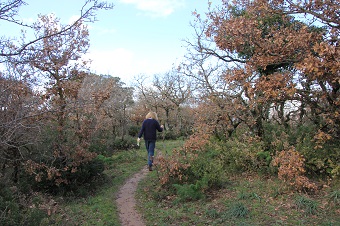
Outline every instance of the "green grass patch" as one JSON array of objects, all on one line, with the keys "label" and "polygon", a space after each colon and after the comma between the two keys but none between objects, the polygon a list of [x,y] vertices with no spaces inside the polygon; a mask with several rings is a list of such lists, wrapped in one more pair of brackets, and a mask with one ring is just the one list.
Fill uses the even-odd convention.
[{"label": "green grass patch", "polygon": [[[98,226],[107,225],[111,225],[116,226],[120,225],[119,217],[116,202],[116,196],[120,188],[128,178],[145,166],[147,162],[147,154],[143,144],[139,149],[120,151],[115,152],[110,156],[99,155],[99,158],[104,161],[106,169],[104,172],[105,176],[105,181],[98,184],[98,187],[94,193],[85,198],[81,198],[72,196],[66,198],[62,197],[56,198],[60,206],[58,213],[52,215],[41,222],[41,225],[58,225],[62,226],[69,225],[80,225],[87,226],[94,225]],[[158,141],[156,145],[156,155],[158,150],[171,153],[172,149],[181,145],[184,141]],[[161,200],[165,197],[158,197]]]},{"label": "green grass patch", "polygon": [[53,216],[46,225],[80,225],[87,226],[94,225],[98,226],[105,225],[120,225],[117,207],[116,204],[116,194],[127,178],[140,170],[146,163],[146,153],[139,149],[115,152],[111,157],[100,157],[105,159],[106,165],[106,169],[104,172],[106,176],[106,182],[98,188],[95,194],[81,199],[73,197],[63,201],[62,208],[63,212]]},{"label": "green grass patch", "polygon": [[318,203],[316,201],[302,195],[298,195],[295,199],[295,204],[296,204],[298,209],[301,210],[307,214],[316,214],[318,211]]},{"label": "green grass patch", "polygon": [[236,203],[232,203],[232,204],[227,211],[225,215],[227,216],[225,217],[240,218],[244,218],[248,216],[250,212],[247,207],[246,207],[244,203],[240,202],[234,202]]},{"label": "green grass patch", "polygon": [[336,190],[334,191],[333,191],[329,194],[330,200],[336,204],[340,205],[340,190]]},{"label": "green grass patch", "polygon": [[[204,191],[204,197],[196,198],[195,194],[189,193],[189,197],[194,196],[195,198],[185,198],[188,194],[184,191],[177,193],[175,187],[163,188],[159,186],[157,169],[147,175],[145,179],[139,183],[136,196],[138,209],[143,215],[146,225],[171,226],[169,225],[193,226],[191,225],[202,226],[209,225],[213,226],[226,225],[312,225],[331,226],[340,225],[339,208],[339,184],[312,195],[295,194],[284,189],[284,184],[275,178],[261,177],[254,175],[240,175],[227,178],[228,184],[219,189]],[[145,166],[147,157],[145,149],[142,145],[139,150],[124,151],[115,153],[110,157],[104,157],[107,164],[105,172],[107,179],[105,184],[98,188],[94,194],[85,198],[79,198],[67,199],[59,202],[63,211],[53,216],[53,220],[48,221],[45,225],[120,225],[119,221],[118,212],[115,201],[118,190],[128,178]],[[182,145],[184,141],[158,141],[155,149],[171,155],[171,150]],[[184,189],[185,185],[179,188]]]},{"label": "green grass patch", "polygon": [[190,199],[177,199],[182,195],[158,186],[157,179],[157,172],[152,172],[139,185],[138,194],[137,198],[140,211],[144,214],[147,225],[195,225],[199,226],[208,225],[304,225],[329,225],[331,226],[340,225],[339,207],[336,203],[338,199],[338,189],[333,188],[333,191],[321,191],[315,194],[305,195],[299,194],[295,194],[290,191],[283,189],[283,183],[274,178],[266,178],[255,175],[242,175],[229,178],[230,184],[222,189],[206,192],[204,198],[196,200]]}]

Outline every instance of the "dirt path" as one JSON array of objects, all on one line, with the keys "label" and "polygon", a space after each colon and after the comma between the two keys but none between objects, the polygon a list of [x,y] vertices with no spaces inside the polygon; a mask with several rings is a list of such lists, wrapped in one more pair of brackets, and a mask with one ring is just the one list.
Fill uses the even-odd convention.
[{"label": "dirt path", "polygon": [[136,207],[135,193],[137,189],[138,182],[144,178],[147,175],[148,171],[146,167],[144,167],[141,171],[137,173],[127,180],[125,184],[121,187],[118,193],[117,200],[117,205],[122,226],[145,226],[141,215],[137,212]]}]

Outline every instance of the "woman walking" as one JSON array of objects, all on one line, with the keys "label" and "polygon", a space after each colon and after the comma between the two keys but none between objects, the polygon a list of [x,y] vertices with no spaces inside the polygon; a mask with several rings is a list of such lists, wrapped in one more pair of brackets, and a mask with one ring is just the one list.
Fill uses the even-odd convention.
[{"label": "woman walking", "polygon": [[152,171],[152,168],[154,156],[154,152],[156,143],[157,135],[157,131],[162,132],[164,127],[162,127],[164,126],[159,124],[157,116],[158,115],[154,112],[149,112],[146,116],[144,121],[143,121],[141,129],[138,135],[137,141],[139,145],[140,139],[144,134],[144,139],[146,148],[148,155],[148,167],[149,171]]}]

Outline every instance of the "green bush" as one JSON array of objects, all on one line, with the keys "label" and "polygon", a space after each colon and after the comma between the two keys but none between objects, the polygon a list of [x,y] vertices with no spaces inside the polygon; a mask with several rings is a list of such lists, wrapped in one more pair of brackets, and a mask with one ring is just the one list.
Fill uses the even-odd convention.
[{"label": "green bush", "polygon": [[138,126],[132,125],[134,126],[130,126],[128,129],[128,132],[129,136],[133,137],[137,137],[138,134],[140,130],[140,126]]},{"label": "green bush", "polygon": [[103,163],[107,166],[111,165],[115,162],[114,161],[112,157],[106,157],[103,155],[99,155],[97,156],[98,160],[103,161]]},{"label": "green bush", "polygon": [[97,176],[102,174],[105,168],[105,166],[103,160],[97,157],[91,161],[83,164],[79,166],[77,171],[72,173],[73,172],[67,171],[68,176],[69,180],[74,184],[82,185],[82,184],[90,182],[91,180]]},{"label": "green bush", "polygon": [[89,149],[89,151],[95,153],[99,154],[106,155],[106,156],[111,154],[108,146],[106,143],[104,143],[97,141],[93,141],[90,146]]},{"label": "green bush", "polygon": [[40,225],[41,221],[48,216],[45,212],[37,208],[42,201],[39,199],[32,200],[34,207],[30,206],[30,195],[21,193],[18,188],[13,186],[12,188],[8,187],[3,184],[0,184],[1,188],[0,189],[0,225],[13,226],[20,225],[24,225],[31,226]]},{"label": "green bush", "polygon": [[137,143],[137,137],[125,136],[123,140],[121,137],[117,137],[113,139],[111,138],[105,138],[105,142],[102,141],[104,140],[96,139],[92,140],[92,142],[89,148],[89,151],[92,152],[96,153],[100,155],[108,156],[112,156],[112,154],[120,150],[127,150],[131,149],[138,148]]},{"label": "green bush", "polygon": [[176,188],[177,195],[179,196],[178,201],[193,201],[201,199],[205,196],[204,195],[201,190],[202,189],[200,184],[199,182],[195,184],[187,184],[179,185],[181,184],[176,184],[172,185]]},{"label": "green bush", "polygon": [[77,167],[77,170],[73,173],[71,168],[66,171],[62,171],[60,176],[68,181],[65,183],[60,183],[58,186],[54,180],[49,180],[45,171],[42,171],[43,176],[39,182],[35,181],[35,179],[31,176],[26,174],[21,177],[27,180],[21,183],[27,183],[31,184],[32,188],[39,191],[40,190],[49,192],[53,194],[58,194],[65,195],[70,193],[74,193],[76,195],[82,196],[87,194],[86,189],[91,189],[91,187],[96,180],[98,178],[102,177],[102,174],[105,168],[105,165],[103,159],[97,157],[91,161],[84,163]]},{"label": "green bush", "polygon": [[27,210],[29,211],[26,214],[25,221],[22,225],[32,226],[36,226],[41,224],[41,223],[44,219],[48,218],[48,217],[47,213],[39,209],[35,208]]},{"label": "green bush", "polygon": [[19,206],[19,201],[15,194],[4,184],[0,184],[1,188],[0,189],[0,225],[6,225],[10,226],[19,225],[22,220],[23,216],[19,211],[20,211]]},{"label": "green bush", "polygon": [[228,182],[227,175],[231,173],[236,173],[238,174],[247,171],[252,171],[259,167],[258,152],[263,150],[261,142],[254,142],[249,144],[245,144],[233,139],[225,141],[212,140],[210,144],[205,147],[205,149],[199,151],[195,158],[186,158],[190,167],[181,170],[181,174],[182,178],[186,178],[186,180],[178,181],[171,181],[177,184],[186,183],[191,184],[202,183],[207,186],[202,191],[211,189],[224,187]]},{"label": "green bush", "polygon": [[231,139],[219,144],[219,148],[221,149],[221,157],[226,167],[226,172],[233,173],[251,172],[258,171],[263,167],[268,167],[267,165],[263,166],[263,163],[259,161],[259,157],[258,153],[264,152],[264,145],[261,141],[246,142],[242,142],[236,139]]},{"label": "green bush", "polygon": [[190,163],[191,166],[187,172],[187,174],[193,179],[189,181],[195,182],[195,180],[200,181],[204,181],[208,187],[212,188],[213,187],[218,187],[222,186],[225,182],[225,172],[224,165],[223,161],[219,158],[219,153],[213,150],[209,151],[211,152],[206,152],[199,155],[197,159]]},{"label": "green bush", "polygon": [[307,173],[313,176],[317,175],[318,176],[338,178],[340,177],[340,167],[338,163],[340,162],[340,142],[335,142],[331,144],[327,143],[323,144],[322,148],[315,149],[314,147],[307,147],[309,146],[300,147],[300,153],[307,159],[305,164]]},{"label": "green bush", "polygon": [[158,139],[163,139],[164,136],[164,139],[169,140],[176,140],[180,135],[175,132],[176,131],[169,130],[165,130],[161,133],[158,133]]},{"label": "green bush", "polygon": [[132,148],[135,148],[137,144],[136,143],[137,137],[132,137],[128,136],[123,139],[118,137],[114,139],[112,143],[110,145],[110,150],[128,150]]},{"label": "green bush", "polygon": [[[299,125],[291,125],[286,128],[275,123],[264,123],[265,131],[264,142],[266,146],[266,150],[265,151],[272,155],[288,146],[294,146],[297,151],[305,157],[305,168],[308,175],[312,176],[331,177],[335,178],[340,177],[340,166],[336,163],[340,162],[340,142],[336,140],[331,140],[321,144],[317,149],[317,145],[314,140],[317,130],[316,125],[307,122]],[[262,152],[261,157],[264,161],[264,157],[267,159]]]}]

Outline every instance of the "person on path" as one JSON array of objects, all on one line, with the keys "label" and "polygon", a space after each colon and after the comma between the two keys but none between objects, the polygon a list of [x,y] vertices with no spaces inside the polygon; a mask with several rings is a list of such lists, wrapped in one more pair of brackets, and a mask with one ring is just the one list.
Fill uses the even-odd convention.
[{"label": "person on path", "polygon": [[149,171],[152,171],[152,168],[154,156],[154,152],[156,143],[157,135],[157,131],[162,132],[164,127],[162,127],[164,126],[159,124],[157,114],[154,112],[149,112],[146,116],[144,122],[143,120],[142,126],[139,133],[138,134],[137,143],[139,144],[141,138],[144,134],[144,139],[146,148],[148,155],[148,167]]}]

